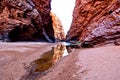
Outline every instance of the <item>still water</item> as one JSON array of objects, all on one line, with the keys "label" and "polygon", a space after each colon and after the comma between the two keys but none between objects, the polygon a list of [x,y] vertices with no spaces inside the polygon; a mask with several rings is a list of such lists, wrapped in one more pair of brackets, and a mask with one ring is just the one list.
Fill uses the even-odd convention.
[{"label": "still water", "polygon": [[50,68],[54,66],[58,61],[66,56],[68,56],[74,49],[75,48],[80,48],[80,46],[79,45],[75,45],[68,43],[62,42],[64,43],[58,43],[53,47],[51,47],[51,50],[47,51],[41,55],[39,59],[35,60],[28,65],[31,65],[27,68],[27,72],[29,72],[20,79],[23,80],[33,80],[37,77],[39,76],[39,77],[44,75],[48,73]]}]

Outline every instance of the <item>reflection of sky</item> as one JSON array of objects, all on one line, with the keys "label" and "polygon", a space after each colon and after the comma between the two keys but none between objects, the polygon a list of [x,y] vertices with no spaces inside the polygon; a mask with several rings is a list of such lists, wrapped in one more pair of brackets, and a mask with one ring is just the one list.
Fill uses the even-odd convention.
[{"label": "reflection of sky", "polygon": [[65,33],[67,33],[67,31],[68,31],[71,24],[72,18],[72,14],[75,3],[75,0],[52,0],[51,4],[52,8],[52,10],[60,19],[62,23]]},{"label": "reflection of sky", "polygon": [[68,55],[69,54],[65,46],[64,54],[62,56],[64,57]]}]

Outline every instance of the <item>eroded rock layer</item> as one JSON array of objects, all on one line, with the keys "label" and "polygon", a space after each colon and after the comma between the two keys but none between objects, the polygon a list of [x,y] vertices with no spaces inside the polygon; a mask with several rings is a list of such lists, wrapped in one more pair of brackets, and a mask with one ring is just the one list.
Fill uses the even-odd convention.
[{"label": "eroded rock layer", "polygon": [[54,41],[54,31],[52,25],[52,19],[50,15],[50,11],[51,9],[50,4],[51,0],[1,0],[0,3],[1,7],[0,5],[0,40],[3,41],[44,41],[42,40],[50,42]]},{"label": "eroded rock layer", "polygon": [[99,45],[109,43],[119,44],[120,40],[120,0],[76,0],[76,5],[74,9],[73,15],[73,19],[71,27],[67,35],[67,41],[72,40],[76,41],[80,41],[83,42],[83,45],[87,44],[88,45]]}]

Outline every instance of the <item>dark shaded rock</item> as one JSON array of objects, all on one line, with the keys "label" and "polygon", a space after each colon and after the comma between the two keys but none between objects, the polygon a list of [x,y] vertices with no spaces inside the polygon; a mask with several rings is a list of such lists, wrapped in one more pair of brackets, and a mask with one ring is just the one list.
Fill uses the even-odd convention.
[{"label": "dark shaded rock", "polygon": [[4,5],[3,0],[0,0],[0,14],[4,8]]},{"label": "dark shaded rock", "polygon": [[[43,41],[53,42],[54,40],[54,31],[52,25],[52,19],[50,15],[50,11],[51,9],[50,4],[50,0],[45,1],[39,0],[8,0],[2,0],[1,2],[0,0],[0,4],[2,4],[2,6],[0,8],[0,40],[11,41],[40,41],[45,40]],[[39,6],[38,4],[39,2]],[[43,7],[40,7],[41,6]]]},{"label": "dark shaded rock", "polygon": [[[76,5],[74,9],[73,15],[73,19],[71,27],[67,35],[67,41],[73,40],[76,41],[80,41],[87,45],[101,45],[113,43],[114,44],[117,40],[117,44],[119,40],[120,42],[120,0],[76,0]],[[88,42],[86,44],[85,43]],[[89,42],[89,44],[88,43]]]},{"label": "dark shaded rock", "polygon": [[44,29],[43,27],[44,31],[43,29],[44,33],[45,35],[46,33],[46,37],[48,34],[48,38],[52,39],[54,41],[55,40],[54,35],[54,30],[52,24],[52,17],[50,15],[51,7],[50,3],[51,5],[51,0],[32,0],[35,4],[36,7],[38,11],[41,15],[43,25]]}]

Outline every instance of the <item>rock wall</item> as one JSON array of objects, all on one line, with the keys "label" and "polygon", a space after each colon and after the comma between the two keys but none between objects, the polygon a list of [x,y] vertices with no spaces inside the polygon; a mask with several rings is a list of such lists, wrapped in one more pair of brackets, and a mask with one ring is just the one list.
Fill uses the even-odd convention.
[{"label": "rock wall", "polygon": [[0,40],[3,41],[44,41],[53,42],[54,40],[54,31],[52,25],[52,19],[50,15],[51,6],[50,5],[51,0],[1,0],[0,3],[1,7],[0,5]]},{"label": "rock wall", "polygon": [[81,41],[83,44],[83,46],[92,45],[102,45],[112,43],[118,45],[116,44],[120,44],[120,0],[76,0],[76,3],[73,14],[73,19],[71,27],[67,35],[67,41],[72,41],[70,40],[77,41]]},{"label": "rock wall", "polygon": [[66,38],[63,28],[62,24],[60,20],[56,15],[55,13],[51,12],[50,15],[52,16],[53,26],[54,30],[54,34],[56,41],[59,41],[57,42],[65,40]]}]

